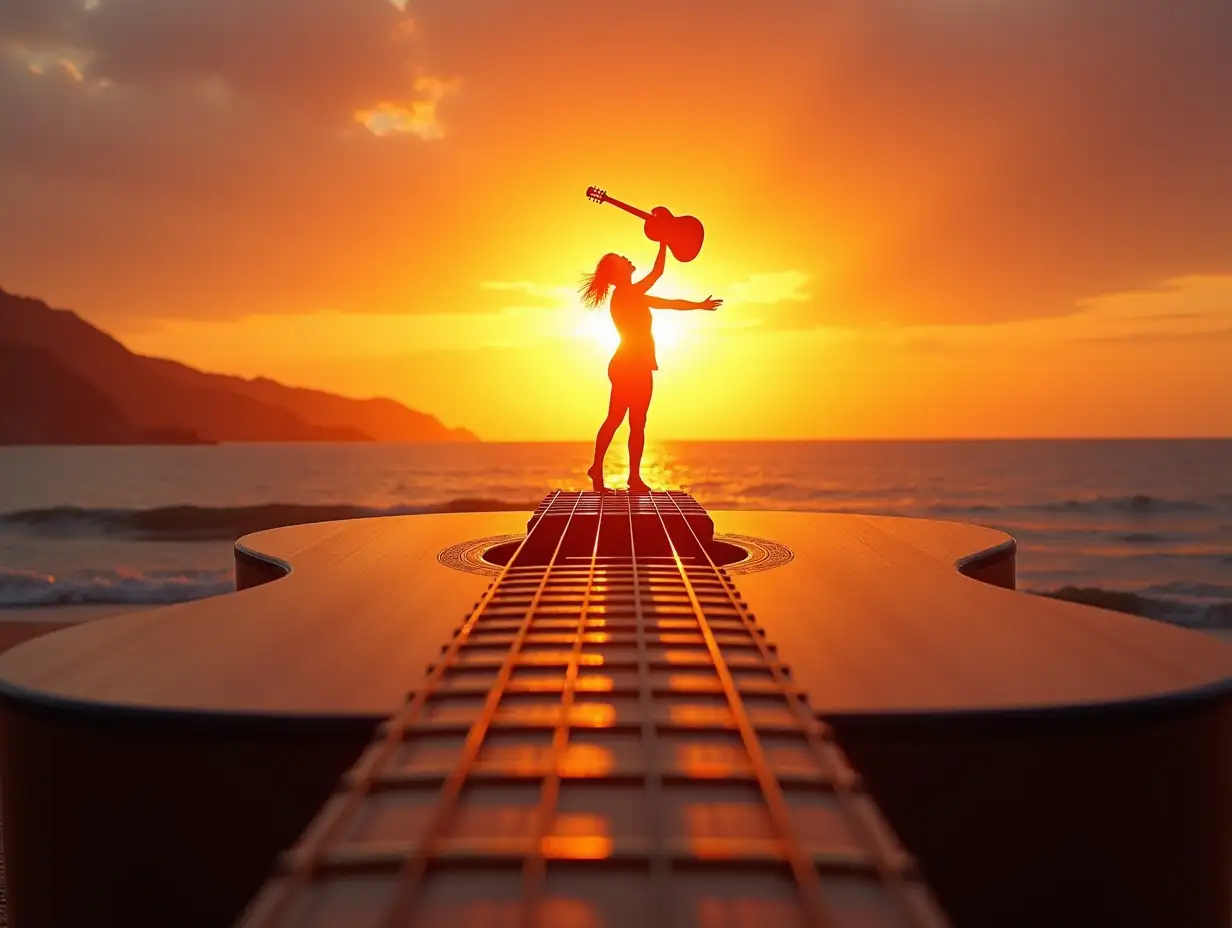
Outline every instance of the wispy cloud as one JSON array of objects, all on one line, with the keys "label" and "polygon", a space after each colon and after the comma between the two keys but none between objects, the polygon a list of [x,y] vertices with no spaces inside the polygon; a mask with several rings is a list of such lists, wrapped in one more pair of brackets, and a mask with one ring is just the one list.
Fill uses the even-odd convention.
[{"label": "wispy cloud", "polygon": [[418,98],[399,103],[384,101],[372,107],[362,108],[356,111],[354,119],[375,135],[381,137],[393,135],[413,135],[425,140],[436,140],[444,137],[445,131],[438,119],[438,104],[446,95],[456,91],[458,81],[447,81],[432,77],[421,77],[416,79],[413,86]]},{"label": "wispy cloud", "polygon": [[803,289],[810,276],[801,270],[787,270],[787,271],[753,274],[744,280],[733,283],[726,290],[730,302],[735,303],[772,305],[784,302],[802,302],[810,299],[810,294]]},{"label": "wispy cloud", "polygon": [[1132,343],[1177,343],[1232,339],[1232,276],[1192,277],[1172,279],[1157,289],[1109,295],[1085,302],[1081,311],[1067,316],[959,326],[894,326],[846,327],[830,331],[831,338],[917,351],[941,352],[986,349],[1009,344],[1035,347]]},{"label": "wispy cloud", "polygon": [[516,309],[531,308],[558,309],[578,306],[577,292],[566,286],[545,284],[527,280],[512,281],[480,281],[477,288],[484,294],[474,308],[493,309]]}]

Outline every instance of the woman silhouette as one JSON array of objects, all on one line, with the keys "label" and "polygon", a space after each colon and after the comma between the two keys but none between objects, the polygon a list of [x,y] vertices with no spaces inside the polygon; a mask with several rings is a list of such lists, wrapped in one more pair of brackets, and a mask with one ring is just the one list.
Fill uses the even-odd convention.
[{"label": "woman silhouette", "polygon": [[587,472],[596,491],[604,492],[603,460],[613,437],[628,411],[630,425],[628,489],[632,492],[647,492],[649,488],[639,473],[645,438],[645,426],[653,389],[653,371],[658,369],[652,332],[651,308],[678,310],[716,310],[723,300],[708,297],[700,302],[658,298],[647,293],[664,272],[667,245],[661,244],[652,270],[638,282],[632,280],[634,265],[624,256],[609,253],[600,260],[594,273],[585,276],[580,292],[584,303],[593,309],[601,306],[611,288],[611,315],[621,340],[607,368],[611,389],[608,413],[597,433],[593,463]]}]

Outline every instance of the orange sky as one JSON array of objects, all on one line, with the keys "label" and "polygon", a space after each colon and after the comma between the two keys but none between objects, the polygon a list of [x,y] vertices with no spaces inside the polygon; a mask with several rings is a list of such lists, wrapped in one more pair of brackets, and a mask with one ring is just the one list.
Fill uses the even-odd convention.
[{"label": "orange sky", "polygon": [[0,9],[0,286],[74,308],[140,352],[357,395],[386,394],[494,440],[589,438],[605,409],[611,324],[577,305],[576,279],[609,249],[647,267],[655,251],[632,217],[582,197],[592,182],[645,209],[661,204],[704,220],[707,242],[695,263],[671,266],[656,291],[685,298],[725,297],[719,313],[659,314],[660,366],[649,427],[656,438],[1232,434],[1232,33],[1232,7],[1198,0],[1003,0],[780,0],[694,3],[471,0],[396,5],[384,0],[16,0]]}]

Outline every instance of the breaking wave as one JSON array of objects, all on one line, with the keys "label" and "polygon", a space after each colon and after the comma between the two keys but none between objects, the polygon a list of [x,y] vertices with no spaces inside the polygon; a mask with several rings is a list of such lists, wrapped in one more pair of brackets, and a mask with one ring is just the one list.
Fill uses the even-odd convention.
[{"label": "breaking wave", "polygon": [[232,570],[135,571],[123,568],[109,570],[72,572],[66,575],[56,575],[32,571],[0,569],[0,607],[77,605],[85,604],[169,604],[200,599],[235,590]]},{"label": "breaking wave", "polygon": [[[1198,628],[1232,628],[1232,600],[1209,602],[1186,601],[1126,591],[1109,590],[1097,587],[1065,586],[1055,590],[1039,591],[1041,595],[1180,625]],[[1155,589],[1176,586],[1170,583]],[[1192,592],[1173,589],[1168,592]],[[1229,592],[1221,587],[1220,592]]]},{"label": "breaking wave", "polygon": [[968,505],[944,503],[929,507],[929,511],[939,514],[946,513],[983,514],[1003,512],[1031,512],[1056,514],[1111,515],[1157,515],[1183,513],[1209,513],[1225,508],[1231,498],[1225,495],[1210,499],[1165,499],[1148,495],[1101,497],[1034,502],[1016,505],[992,505],[985,503],[976,503]]},{"label": "breaking wave", "polygon": [[1162,499],[1148,495],[1135,495],[1119,497],[1100,497],[1084,500],[1068,500],[1040,505],[1039,510],[1051,512],[1099,513],[1125,513],[1144,514],[1215,511],[1216,506],[1213,502],[1201,500],[1174,500]]}]

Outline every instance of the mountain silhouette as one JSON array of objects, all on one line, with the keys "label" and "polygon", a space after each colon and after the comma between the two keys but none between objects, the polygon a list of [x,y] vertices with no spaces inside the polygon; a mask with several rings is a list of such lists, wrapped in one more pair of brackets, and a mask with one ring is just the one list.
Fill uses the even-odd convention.
[{"label": "mountain silhouette", "polygon": [[[18,373],[6,372],[0,391],[0,443],[28,443],[35,432],[48,436],[47,441],[69,442],[294,441],[476,441],[468,430],[446,428],[436,418],[387,399],[352,399],[320,391],[285,386],[266,378],[249,379],[204,372],[175,361],[139,355],[71,311],[52,308],[38,299],[13,295],[0,288],[0,342]],[[36,389],[35,383],[52,392],[47,397],[23,397]]]},{"label": "mountain silhouette", "polygon": [[143,430],[133,425],[115,403],[90,382],[61,366],[45,352],[0,341],[0,444],[131,444],[200,443],[201,439],[193,432],[172,430]]}]

